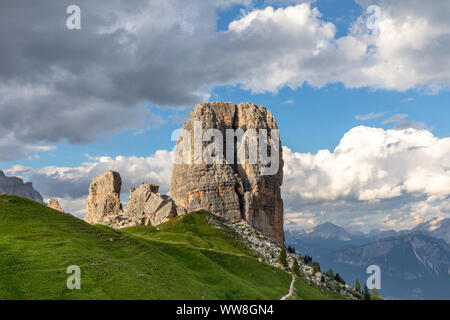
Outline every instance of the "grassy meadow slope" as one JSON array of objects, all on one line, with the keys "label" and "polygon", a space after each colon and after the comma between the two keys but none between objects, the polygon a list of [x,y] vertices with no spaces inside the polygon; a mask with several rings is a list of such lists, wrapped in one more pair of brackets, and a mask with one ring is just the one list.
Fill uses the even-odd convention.
[{"label": "grassy meadow slope", "polygon": [[[225,226],[215,217],[205,212],[195,212],[157,227],[136,227],[118,231],[107,227],[90,225],[68,214],[58,212],[40,204],[20,197],[0,195],[0,299],[278,299],[288,292],[291,276],[286,272],[257,261],[257,257],[240,242],[234,232]],[[71,264],[81,267],[81,290],[68,290],[66,286],[66,270]],[[314,286],[305,291],[296,290],[296,299],[325,299],[330,298]]]}]

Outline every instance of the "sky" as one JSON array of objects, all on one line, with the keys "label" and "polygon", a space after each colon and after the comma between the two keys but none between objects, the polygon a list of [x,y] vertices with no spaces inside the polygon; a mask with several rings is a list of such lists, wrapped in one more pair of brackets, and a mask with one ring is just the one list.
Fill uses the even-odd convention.
[{"label": "sky", "polygon": [[[327,221],[355,230],[388,229],[405,229],[437,216],[450,217],[450,103],[448,87],[450,83],[450,1],[443,1],[345,0],[289,1],[283,0],[163,0],[112,0],[104,3],[80,0],[62,1],[40,1],[4,0],[0,4],[0,170],[32,182],[45,198],[58,197],[64,210],[80,217],[84,215],[89,184],[94,176],[111,169],[120,172],[124,181],[122,201],[127,202],[127,189],[146,181],[159,184],[162,192],[168,192],[171,168],[172,132],[183,124],[195,104],[210,101],[250,102],[264,106],[273,112],[279,125],[285,163],[282,193],[285,205],[285,227],[292,229],[309,228]],[[66,8],[74,3],[81,8],[81,30],[68,30]],[[371,5],[379,6],[379,16],[366,9]]]}]

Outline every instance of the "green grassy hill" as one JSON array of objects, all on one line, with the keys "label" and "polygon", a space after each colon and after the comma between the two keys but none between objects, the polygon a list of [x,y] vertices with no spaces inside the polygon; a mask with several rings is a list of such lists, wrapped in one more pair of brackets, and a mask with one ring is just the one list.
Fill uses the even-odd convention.
[{"label": "green grassy hill", "polygon": [[[118,231],[107,227],[90,225],[68,214],[57,212],[40,204],[20,197],[0,195],[0,299],[279,299],[288,292],[291,276],[287,272],[259,262],[254,253],[244,247],[233,231],[225,226],[214,216],[205,212],[195,212],[157,227],[136,227]],[[339,297],[329,297],[319,289],[297,279],[296,290],[296,299],[323,299]],[[67,277],[66,268],[74,264],[81,268],[81,290],[68,290],[66,286]]]}]

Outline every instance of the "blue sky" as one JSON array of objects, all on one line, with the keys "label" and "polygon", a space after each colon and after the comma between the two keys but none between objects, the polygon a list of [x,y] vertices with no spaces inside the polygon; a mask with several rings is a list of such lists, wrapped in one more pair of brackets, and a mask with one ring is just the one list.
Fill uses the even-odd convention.
[{"label": "blue sky", "polygon": [[[445,186],[450,179],[449,164],[450,159],[449,136],[450,32],[445,12],[450,11],[447,1],[431,7],[414,0],[404,5],[388,0],[253,1],[249,0],[217,1],[213,2],[169,0],[163,4],[153,1],[140,0],[132,6],[121,0],[114,0],[108,7],[79,0],[84,18],[82,31],[68,31],[54,22],[65,20],[64,1],[55,6],[44,5],[27,8],[33,13],[35,29],[25,28],[11,17],[20,12],[22,3],[5,8],[3,20],[9,25],[1,33],[7,51],[0,58],[0,95],[5,98],[0,101],[0,168],[10,174],[30,179],[46,198],[58,196],[70,211],[82,216],[85,194],[90,180],[102,170],[122,168],[126,188],[142,178],[156,179],[166,191],[170,172],[171,133],[181,127],[195,103],[214,101],[250,102],[266,106],[276,116],[286,154],[286,169],[290,174],[283,188],[288,225],[305,228],[327,221],[364,230],[374,228],[407,228],[437,215],[450,216],[450,191]],[[366,8],[374,4],[379,5],[381,12],[378,31],[368,30]],[[18,32],[28,39],[28,48],[20,47],[14,40]],[[61,190],[61,182],[74,185],[75,192]],[[351,166],[352,174],[341,171],[343,162]],[[396,152],[389,149],[392,144],[397,146]]]}]

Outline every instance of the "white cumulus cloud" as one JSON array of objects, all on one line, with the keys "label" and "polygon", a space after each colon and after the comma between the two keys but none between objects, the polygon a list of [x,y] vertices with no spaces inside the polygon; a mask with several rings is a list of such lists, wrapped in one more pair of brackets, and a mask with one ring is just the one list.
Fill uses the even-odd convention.
[{"label": "white cumulus cloud", "polygon": [[[372,224],[401,227],[440,214],[445,214],[444,210],[450,195],[450,138],[437,138],[429,131],[410,128],[402,130],[389,130],[360,126],[348,131],[333,152],[322,150],[315,154],[305,154],[293,152],[288,148],[284,147],[285,177],[283,192],[287,212],[314,211],[323,223],[327,219],[350,225],[358,219],[359,224],[362,216]],[[380,221],[387,215],[391,215],[384,222]],[[324,209],[327,213],[326,217],[321,213]]]}]

